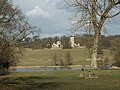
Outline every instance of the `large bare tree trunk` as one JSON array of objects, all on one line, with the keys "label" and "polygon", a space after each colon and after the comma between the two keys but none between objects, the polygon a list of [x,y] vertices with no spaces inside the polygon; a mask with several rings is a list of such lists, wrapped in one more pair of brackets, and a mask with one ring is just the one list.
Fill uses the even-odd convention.
[{"label": "large bare tree trunk", "polygon": [[92,57],[91,61],[92,59],[91,63],[91,67],[94,68],[98,68],[97,61],[97,56],[98,42],[98,37],[99,39],[98,35],[100,35],[96,32],[98,32],[97,25],[97,19],[95,10],[96,6],[96,1],[94,0],[92,2],[92,16],[91,16],[94,29],[95,33],[94,42],[92,53]]},{"label": "large bare tree trunk", "polygon": [[95,37],[94,42],[92,53],[92,60],[91,58],[92,62],[91,60],[91,66],[92,68],[96,68],[97,69],[98,68],[97,59],[97,51],[99,46],[98,45],[99,38],[100,36],[99,29],[96,29]]},{"label": "large bare tree trunk", "polygon": [[94,68],[98,68],[97,59],[97,51],[98,43],[98,39],[96,35],[95,40],[92,52],[92,56],[91,67]]}]

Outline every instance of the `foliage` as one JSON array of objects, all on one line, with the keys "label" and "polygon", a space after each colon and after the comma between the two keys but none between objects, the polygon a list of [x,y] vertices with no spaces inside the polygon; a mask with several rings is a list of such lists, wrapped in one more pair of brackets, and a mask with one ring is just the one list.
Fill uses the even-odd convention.
[{"label": "foliage", "polygon": [[7,74],[8,72],[9,67],[11,66],[15,66],[18,62],[18,56],[20,55],[19,48],[14,48],[9,46],[9,47],[6,48],[0,55],[0,74]]},{"label": "foliage", "polygon": [[68,66],[73,64],[72,57],[70,51],[66,51],[68,52],[65,52],[64,57],[59,54],[59,57],[57,53],[54,53],[53,57],[52,58],[53,65],[57,66],[57,65],[61,66],[65,66],[66,68],[70,67]]},{"label": "foliage", "polygon": [[65,64],[63,58],[60,58],[59,61],[59,65],[61,66],[65,66]]},{"label": "foliage", "polygon": [[113,58],[115,62],[113,65],[120,67],[120,36],[118,35],[114,36],[112,36],[111,35],[110,40],[112,47],[111,48],[113,49],[110,49],[114,52],[113,55],[114,55]]},{"label": "foliage", "polygon": [[105,57],[104,62],[104,63],[105,68],[108,64],[109,66],[109,58],[107,57]]},{"label": "foliage", "polygon": [[44,47],[43,48],[43,43],[41,39],[40,40],[39,36],[34,36],[33,39],[34,37],[33,46],[32,44],[32,49],[43,49]]},{"label": "foliage", "polygon": [[53,60],[53,65],[57,66],[58,64],[58,58],[57,53],[55,53],[52,58]]},{"label": "foliage", "polygon": [[103,49],[110,49],[111,45],[109,38],[108,40],[109,36],[107,37],[106,37],[103,35],[102,35],[99,41],[99,47],[101,47]]},{"label": "foliage", "polygon": [[97,51],[97,54],[103,54],[103,51],[101,47],[99,47]]},{"label": "foliage", "polygon": [[71,53],[72,52],[68,51],[65,53],[65,64],[68,65],[68,66],[73,64]]},{"label": "foliage", "polygon": [[63,45],[63,49],[71,49],[72,48],[70,44],[70,38],[65,36],[64,35],[61,39],[62,45]]},{"label": "foliage", "polygon": [[120,67],[120,49],[119,49],[115,51],[114,59],[115,61],[114,65]]},{"label": "foliage", "polygon": [[103,60],[99,60],[97,61],[98,65],[99,68],[103,68],[104,64],[103,66]]},{"label": "foliage", "polygon": [[[68,35],[67,37],[65,36],[59,37],[55,36],[55,37],[39,38],[37,39],[37,43],[39,43],[38,47],[39,46],[38,50],[39,49],[47,48],[51,48],[52,43],[54,43],[58,41],[61,41],[63,46],[63,48],[70,48],[69,39]],[[111,47],[113,51],[114,48],[114,44],[115,46],[114,42],[115,44],[118,37],[119,40],[120,36],[118,35],[106,36],[102,35],[99,41],[99,45],[100,49],[111,49]],[[88,49],[92,49],[93,45],[94,37],[91,33],[91,35],[86,34],[80,35],[78,34],[73,37],[75,37],[75,41],[76,45],[78,43],[81,45],[79,46],[84,46],[88,48]],[[27,48],[33,48],[34,50],[34,46],[38,45],[36,43],[36,39],[33,37],[34,38],[30,37],[26,37],[25,40],[20,43],[22,47]]]}]

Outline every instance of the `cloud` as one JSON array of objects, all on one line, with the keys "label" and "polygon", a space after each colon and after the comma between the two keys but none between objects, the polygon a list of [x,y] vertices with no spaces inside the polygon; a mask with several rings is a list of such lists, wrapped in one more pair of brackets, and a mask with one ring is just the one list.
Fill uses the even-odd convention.
[{"label": "cloud", "polygon": [[60,37],[66,35],[65,33],[50,33],[46,34],[42,33],[41,36],[41,38],[53,37],[57,36]]},{"label": "cloud", "polygon": [[[28,16],[30,22],[34,25],[41,28],[42,30],[42,34],[45,34],[42,36],[47,36],[60,35],[58,34],[63,33],[66,34],[70,32],[66,30],[68,30],[73,26],[71,25],[77,22],[75,20],[71,21],[71,19],[73,16],[76,10],[76,8],[73,8],[68,6],[64,4],[64,0],[13,0],[13,1],[15,5],[19,5],[21,9],[23,12],[24,13]],[[105,26],[110,28],[107,29],[109,29],[109,33],[116,33],[114,34],[119,33],[120,35],[120,19],[119,21],[120,16],[120,15],[114,18],[110,21],[106,21],[106,24],[110,26]],[[115,10],[111,10],[115,12],[113,13],[112,11],[112,14],[116,13],[117,9],[116,8],[116,12]]]},{"label": "cloud", "polygon": [[31,10],[26,12],[26,13],[27,16],[31,16],[36,17],[36,16],[49,17],[50,16],[49,12],[44,10],[38,6],[36,6]]},{"label": "cloud", "polygon": [[45,3],[48,4],[52,2],[52,0],[45,0]]}]

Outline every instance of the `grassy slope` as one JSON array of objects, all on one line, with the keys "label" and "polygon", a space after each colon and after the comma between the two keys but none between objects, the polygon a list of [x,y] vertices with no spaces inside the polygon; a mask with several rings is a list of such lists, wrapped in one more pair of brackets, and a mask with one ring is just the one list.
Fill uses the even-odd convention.
[{"label": "grassy slope", "polygon": [[[90,57],[88,55],[88,50],[84,48],[85,49],[77,48],[75,49],[52,49],[48,50],[48,49],[41,50],[37,50],[25,49],[23,53],[24,55],[20,60],[19,64],[17,65],[24,66],[32,66],[47,65],[53,65],[52,62],[52,58],[55,52],[56,53],[58,54],[58,57],[60,57],[64,58],[64,56],[66,52],[66,51],[70,51],[73,58],[73,64],[79,64],[83,65],[86,64],[90,64],[90,61],[85,60]],[[109,51],[107,50],[106,49],[104,53],[104,57],[107,56],[108,56],[109,59],[112,60],[112,56],[111,56]]]},{"label": "grassy slope", "polygon": [[103,71],[99,71],[99,78],[97,79],[79,79],[79,75],[80,71],[57,71],[41,72],[37,72],[31,73],[33,72],[16,73],[12,73],[9,75],[0,77],[0,90],[119,90],[120,88],[120,70],[101,70]]}]

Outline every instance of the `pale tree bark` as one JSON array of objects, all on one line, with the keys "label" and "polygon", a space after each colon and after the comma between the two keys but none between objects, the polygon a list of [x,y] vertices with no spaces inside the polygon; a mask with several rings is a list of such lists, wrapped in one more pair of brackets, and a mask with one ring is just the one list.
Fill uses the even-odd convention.
[{"label": "pale tree bark", "polygon": [[81,28],[84,29],[84,26],[85,28],[87,24],[91,24],[90,25],[89,29],[90,28],[92,27],[94,34],[94,41],[91,58],[92,59],[91,63],[91,67],[94,68],[98,68],[97,61],[97,51],[99,46],[98,45],[99,39],[101,35],[102,30],[105,24],[105,22],[106,20],[114,17],[120,14],[120,0],[65,0],[66,3],[71,7],[75,8],[76,12],[75,19],[76,23],[73,24],[73,28],[71,29],[76,30],[77,30]]}]

